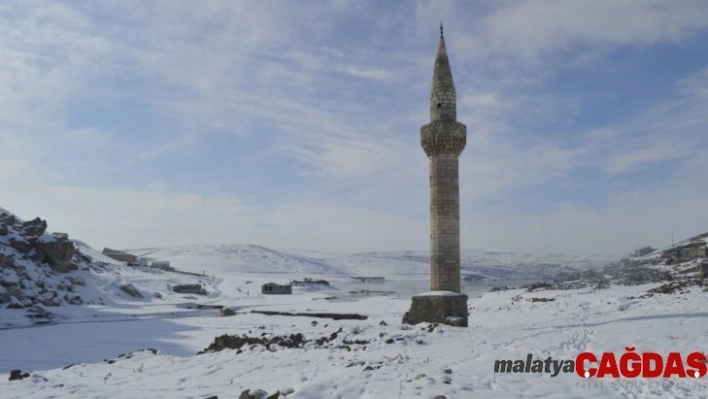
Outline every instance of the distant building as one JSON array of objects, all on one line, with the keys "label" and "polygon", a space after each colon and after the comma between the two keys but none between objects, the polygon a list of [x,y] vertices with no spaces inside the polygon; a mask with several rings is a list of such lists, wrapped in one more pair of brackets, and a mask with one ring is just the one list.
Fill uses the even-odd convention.
[{"label": "distant building", "polygon": [[678,263],[700,258],[706,258],[708,254],[707,245],[705,241],[695,241],[673,247],[663,252],[662,257],[667,258],[673,263]]},{"label": "distant building", "polygon": [[152,261],[150,265],[153,268],[155,268],[167,271],[172,271],[173,269],[171,266],[169,261]]},{"label": "distant building", "polygon": [[262,291],[261,289],[262,294],[292,294],[292,286],[288,284],[289,285],[282,285],[270,282],[262,285]]},{"label": "distant building", "polygon": [[650,246],[648,246],[636,250],[634,254],[635,257],[641,257],[649,254],[657,250]]},{"label": "distant building", "polygon": [[122,262],[133,263],[137,262],[137,256],[121,251],[115,250],[108,248],[104,248],[102,252],[105,255],[115,260]]}]

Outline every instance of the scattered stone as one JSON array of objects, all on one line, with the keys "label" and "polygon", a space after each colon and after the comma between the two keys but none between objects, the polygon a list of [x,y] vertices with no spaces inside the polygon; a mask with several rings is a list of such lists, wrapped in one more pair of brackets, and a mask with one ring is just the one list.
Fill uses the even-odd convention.
[{"label": "scattered stone", "polygon": [[352,313],[296,313],[275,311],[253,310],[250,313],[269,315],[292,316],[319,317],[317,318],[330,318],[336,320],[366,320],[369,316]]},{"label": "scattered stone", "polygon": [[211,396],[210,396],[204,399],[218,399],[218,396],[217,395],[213,395]]},{"label": "scattered stone", "polygon": [[529,301],[533,303],[538,302],[552,302],[556,300],[556,298],[535,297],[534,297],[530,298],[527,298],[527,301]]},{"label": "scattered stone", "polygon": [[387,338],[389,339],[385,340],[385,343],[388,344],[393,344],[395,342],[393,338]]},{"label": "scattered stone", "polygon": [[448,398],[444,395],[438,395],[433,398],[435,399],[446,399]]},{"label": "scattered stone", "polygon": [[235,310],[230,308],[223,308],[221,309],[220,310],[220,315],[225,317],[228,316],[235,316],[236,314]]},{"label": "scattered stone", "polygon": [[441,371],[445,374],[451,374],[454,372],[449,368],[445,368]]},{"label": "scattered stone", "polygon": [[24,374],[20,369],[15,369],[10,371],[9,381],[20,380],[30,377],[30,373],[25,372]]},{"label": "scattered stone", "polygon": [[315,320],[314,319],[311,323],[312,326],[317,326],[318,324],[319,323]]},{"label": "scattered stone", "polygon": [[245,346],[251,347],[255,345],[260,345],[270,350],[272,345],[287,348],[298,348],[304,346],[306,341],[304,337],[301,333],[294,334],[269,337],[265,336],[257,337],[250,337],[244,334],[241,336],[225,334],[215,338],[214,342],[205,349],[196,354],[219,351],[226,349],[235,349],[239,350]]},{"label": "scattered stone", "polygon": [[275,393],[270,395],[265,398],[267,399],[278,399],[281,395],[280,391],[276,391]]},{"label": "scattered stone", "polygon": [[238,399],[266,399],[267,393],[267,392],[259,389],[253,390],[245,389],[240,395]]},{"label": "scattered stone", "polygon": [[379,324],[381,326],[387,326],[388,324],[383,320],[381,320]]},{"label": "scattered stone", "polygon": [[162,293],[156,292],[154,292],[153,295],[153,297],[157,299],[161,299],[163,298],[161,294]]}]

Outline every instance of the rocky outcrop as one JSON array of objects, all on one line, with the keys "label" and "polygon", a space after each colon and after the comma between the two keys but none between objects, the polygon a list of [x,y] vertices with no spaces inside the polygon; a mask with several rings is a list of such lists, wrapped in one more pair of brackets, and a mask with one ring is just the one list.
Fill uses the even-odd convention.
[{"label": "rocky outcrop", "polygon": [[78,264],[89,265],[91,261],[77,256],[77,250],[73,242],[63,233],[47,233],[47,222],[39,218],[23,221],[0,209],[0,303],[6,307],[20,309],[41,305],[49,307],[63,304],[83,304],[83,299],[73,291],[78,282],[83,284],[83,279],[77,276],[65,275],[70,271],[76,269]]}]

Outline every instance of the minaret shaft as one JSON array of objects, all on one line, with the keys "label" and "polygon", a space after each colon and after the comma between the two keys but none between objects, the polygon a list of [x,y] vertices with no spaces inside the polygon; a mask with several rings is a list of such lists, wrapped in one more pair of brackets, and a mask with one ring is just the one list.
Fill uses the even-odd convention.
[{"label": "minaret shaft", "polygon": [[460,292],[460,230],[458,168],[458,156],[450,154],[442,154],[429,158],[430,178],[430,193],[431,265],[431,289],[435,291],[439,290]]}]

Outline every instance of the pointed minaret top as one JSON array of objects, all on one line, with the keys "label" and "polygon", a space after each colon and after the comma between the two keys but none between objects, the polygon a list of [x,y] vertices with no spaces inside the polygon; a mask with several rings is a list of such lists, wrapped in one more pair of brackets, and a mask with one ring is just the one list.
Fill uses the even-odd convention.
[{"label": "pointed minaret top", "polygon": [[450,65],[447,53],[443,32],[442,22],[440,28],[440,37],[435,62],[433,80],[431,90],[430,116],[432,121],[441,120],[456,120],[456,94]]}]

